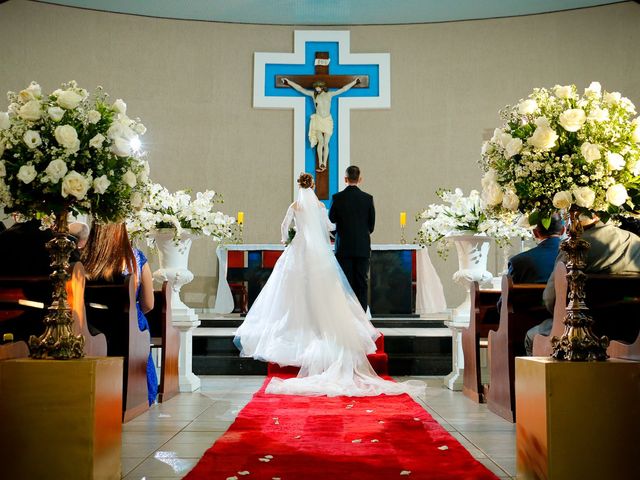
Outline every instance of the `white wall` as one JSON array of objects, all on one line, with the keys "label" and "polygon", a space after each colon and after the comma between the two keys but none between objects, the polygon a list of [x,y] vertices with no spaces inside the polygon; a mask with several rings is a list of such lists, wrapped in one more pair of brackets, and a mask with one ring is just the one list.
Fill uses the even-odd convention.
[{"label": "white wall", "polygon": [[[225,194],[225,212],[246,211],[245,242],[277,242],[280,220],[292,197],[292,112],[252,109],[253,52],[258,51],[291,52],[294,26],[255,26],[158,19],[97,12],[16,0],[0,5],[0,91],[17,90],[36,79],[47,91],[72,78],[88,89],[100,84],[115,98],[124,97],[131,115],[140,117],[149,129],[144,138],[152,166],[152,178],[170,188],[215,189]],[[358,53],[387,52],[391,53],[392,109],[351,113],[351,159],[364,170],[364,188],[375,196],[379,220],[373,242],[386,243],[399,240],[398,213],[404,210],[411,216],[436,199],[435,190],[440,187],[478,188],[480,175],[477,163],[481,142],[499,123],[498,109],[527,95],[533,87],[572,83],[582,87],[597,79],[607,90],[619,90],[640,105],[640,5],[631,2],[581,10],[514,18],[420,25],[336,27],[351,30],[351,50]],[[192,251],[191,268],[198,278],[185,288],[187,304],[212,307],[217,283],[214,247],[208,240],[198,239]],[[456,267],[455,253],[444,263],[432,252],[433,262],[442,276],[451,306],[462,298],[462,291],[449,280]],[[408,236],[412,239],[417,228],[409,221]]]}]

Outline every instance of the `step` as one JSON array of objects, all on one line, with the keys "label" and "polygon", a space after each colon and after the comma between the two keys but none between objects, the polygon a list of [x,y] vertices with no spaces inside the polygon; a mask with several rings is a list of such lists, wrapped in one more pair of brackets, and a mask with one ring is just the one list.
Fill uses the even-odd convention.
[{"label": "step", "polygon": [[414,375],[421,376],[443,376],[449,374],[452,369],[452,357],[450,353],[448,354],[410,355],[404,354],[389,354],[389,361],[388,365],[389,371],[389,375],[396,376],[410,376]]},{"label": "step", "polygon": [[[403,353],[412,354],[451,353],[451,335],[449,329],[428,329],[424,331],[420,329],[380,329],[383,335],[376,341],[377,351],[392,354]],[[193,355],[222,355],[227,354],[233,356],[238,356],[238,349],[233,342],[235,329],[228,328],[222,329],[214,329],[210,328],[204,329],[199,328],[194,331],[192,342]]]},{"label": "step", "polygon": [[[445,375],[451,372],[452,359],[450,338],[443,338],[431,337],[409,340],[405,338],[391,337],[386,336],[384,340],[387,351],[384,355],[388,358],[387,368],[390,375]],[[267,375],[267,364],[250,358],[239,358],[238,350],[233,344],[233,337],[193,337],[193,372],[197,375]],[[413,351],[404,351],[398,346],[409,345]],[[379,372],[384,372],[384,368],[376,364],[375,369]]]},{"label": "step", "polygon": [[249,358],[239,357],[237,350],[235,356],[227,355],[192,355],[192,369],[194,374],[199,375],[267,375],[267,363]]},{"label": "step", "polygon": [[[372,318],[371,323],[377,328],[445,328],[444,321],[438,320],[430,320],[406,318]],[[214,319],[200,319],[201,324],[199,328],[221,328],[238,327],[243,323],[243,318],[218,318]]]},{"label": "step", "polygon": [[[441,328],[445,327],[444,322],[450,318],[449,314],[441,313],[419,316],[415,314],[374,316],[371,323],[377,328]],[[244,320],[245,316],[240,314],[218,314],[209,312],[199,313],[199,319],[201,323],[201,328],[214,327],[237,327],[241,325]]]},{"label": "step", "polygon": [[430,336],[408,335],[391,335],[387,334],[385,337],[385,352],[390,355],[414,354],[417,355],[440,354],[442,353],[451,354],[452,350],[452,342],[450,336]]}]

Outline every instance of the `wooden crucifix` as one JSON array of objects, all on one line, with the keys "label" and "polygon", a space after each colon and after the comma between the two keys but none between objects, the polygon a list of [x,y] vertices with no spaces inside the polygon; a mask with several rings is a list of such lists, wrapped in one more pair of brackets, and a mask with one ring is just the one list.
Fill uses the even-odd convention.
[{"label": "wooden crucifix", "polygon": [[[329,66],[330,60],[328,52],[315,52],[315,75],[275,75],[276,88],[293,88],[303,94],[309,96],[313,99],[316,111],[311,116],[309,127],[309,137],[312,147],[316,146],[316,172],[315,176],[316,192],[319,199],[324,200],[329,199],[329,141],[333,133],[333,121],[330,111],[332,98],[352,88],[367,88],[369,84],[369,75],[329,75]],[[329,91],[328,88],[337,88],[337,91]]]}]

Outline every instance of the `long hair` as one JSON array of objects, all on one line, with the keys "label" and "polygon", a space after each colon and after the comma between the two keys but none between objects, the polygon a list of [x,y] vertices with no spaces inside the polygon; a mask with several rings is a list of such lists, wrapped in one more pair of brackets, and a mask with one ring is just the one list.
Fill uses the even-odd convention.
[{"label": "long hair", "polygon": [[85,247],[82,251],[81,260],[84,265],[88,279],[112,281],[122,275],[125,268],[131,274],[137,277],[137,264],[124,222],[115,224],[94,224]]}]

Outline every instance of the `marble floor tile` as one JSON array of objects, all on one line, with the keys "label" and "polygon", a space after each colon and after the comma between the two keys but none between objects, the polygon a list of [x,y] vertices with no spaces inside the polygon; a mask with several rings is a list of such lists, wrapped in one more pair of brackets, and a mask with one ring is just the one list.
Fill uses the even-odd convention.
[{"label": "marble floor tile", "polygon": [[153,433],[162,432],[177,432],[183,429],[189,425],[191,421],[176,421],[173,419],[156,419],[150,418],[143,421],[123,423],[122,429],[123,433],[136,432],[149,432]]},{"label": "marble floor tile", "polygon": [[[220,435],[212,435],[211,438],[204,442],[192,443],[178,443],[168,442],[153,454],[160,454],[163,456],[168,457],[171,452],[178,458],[194,458],[198,459],[201,458],[205,451],[209,449]],[[221,434],[223,432],[216,432]]]},{"label": "marble floor tile", "polygon": [[178,444],[201,443],[217,439],[222,432],[202,431],[182,431],[175,435],[171,440],[171,444]]},{"label": "marble floor tile", "polygon": [[198,458],[181,458],[176,456],[174,452],[168,452],[160,451],[149,457],[136,467],[128,474],[124,478],[127,480],[147,478],[152,478],[156,476],[172,478],[181,478],[189,472],[197,462]]},{"label": "marble floor tile", "polygon": [[453,431],[449,433],[475,458],[477,459],[482,458],[487,458],[486,454],[478,448],[459,432]]},{"label": "marble floor tile", "polygon": [[463,419],[465,420],[447,418],[447,422],[457,430],[463,432],[475,432],[498,431],[507,431],[512,432],[515,436],[515,425],[509,422],[499,421],[493,418],[487,419]]},{"label": "marble floor tile", "polygon": [[472,443],[490,457],[511,457],[515,458],[516,449],[515,442],[515,433],[508,431],[487,431],[485,432],[463,432],[464,436]]},{"label": "marble floor tile", "polygon": [[502,469],[512,476],[516,477],[516,458],[513,456],[492,456],[492,460]]},{"label": "marble floor tile", "polygon": [[140,458],[144,459],[155,452],[159,448],[164,444],[130,444],[126,443],[126,439],[123,438],[123,441],[121,449],[121,459],[136,458]]},{"label": "marble floor tile", "polygon": [[227,430],[233,422],[232,421],[216,420],[208,421],[210,420],[201,420],[197,419],[187,425],[187,426],[182,430],[186,432],[191,431],[221,431],[223,432]]},{"label": "marble floor tile", "polygon": [[152,444],[162,444],[169,440],[174,434],[170,432],[160,432],[138,431],[132,431],[130,432],[123,432],[123,443],[134,444],[143,444],[147,445]]},{"label": "marble floor tile", "polygon": [[146,457],[137,457],[127,458],[125,457],[121,459],[121,466],[122,476],[125,476],[144,461]]},{"label": "marble floor tile", "polygon": [[502,469],[495,463],[489,458],[478,458],[477,460],[493,473],[501,479],[511,479],[512,477],[511,475]]},{"label": "marble floor tile", "polygon": [[185,443],[184,439],[172,440],[164,444],[158,450],[166,451],[185,452],[187,457],[190,455],[189,452],[194,449],[203,449],[203,451],[212,446],[214,442],[224,434],[224,432],[219,431],[217,432],[205,432],[209,435],[200,437],[198,440],[192,439]]}]

